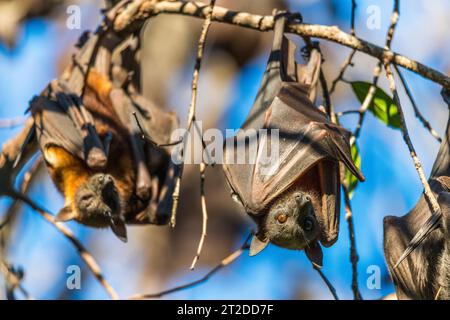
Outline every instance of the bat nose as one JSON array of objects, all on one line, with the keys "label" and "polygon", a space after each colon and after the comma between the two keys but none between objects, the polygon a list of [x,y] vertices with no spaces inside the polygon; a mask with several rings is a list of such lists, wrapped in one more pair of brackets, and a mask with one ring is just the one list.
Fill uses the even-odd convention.
[{"label": "bat nose", "polygon": [[98,177],[98,181],[102,184],[106,184],[112,182],[113,180],[112,176],[108,174],[100,174]]},{"label": "bat nose", "polygon": [[108,174],[105,174],[103,177],[104,180],[102,181],[106,184],[112,182],[113,180],[112,176]]},{"label": "bat nose", "polygon": [[309,195],[301,194],[297,194],[295,197],[299,210],[300,209],[304,207],[309,203],[311,202],[311,197]]}]

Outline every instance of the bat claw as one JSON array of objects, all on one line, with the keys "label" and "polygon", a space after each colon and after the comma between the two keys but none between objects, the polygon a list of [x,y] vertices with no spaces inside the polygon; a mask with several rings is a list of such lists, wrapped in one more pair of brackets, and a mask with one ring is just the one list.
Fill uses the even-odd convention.
[{"label": "bat claw", "polygon": [[86,162],[89,167],[95,170],[100,170],[105,168],[107,164],[107,158],[105,154],[101,149],[95,147],[90,150],[89,151]]}]

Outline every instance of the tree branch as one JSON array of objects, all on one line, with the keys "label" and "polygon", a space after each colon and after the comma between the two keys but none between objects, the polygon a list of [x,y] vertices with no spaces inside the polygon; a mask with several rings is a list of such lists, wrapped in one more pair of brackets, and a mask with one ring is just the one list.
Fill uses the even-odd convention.
[{"label": "tree branch", "polygon": [[402,73],[396,65],[394,65],[394,69],[395,69],[399,77],[413,108],[415,115],[423,125],[438,142],[441,143],[442,139],[439,135],[433,128],[429,122],[421,113],[417,105],[410,89],[409,88],[408,84]]},{"label": "tree branch", "polygon": [[[407,57],[376,45],[342,31],[337,26],[330,26],[289,22],[286,27],[287,32],[293,33],[303,37],[312,37],[324,39],[363,52],[380,60],[388,59],[393,63],[412,71],[428,79],[441,85],[446,89],[450,89],[450,78],[442,73]],[[120,33],[124,32],[127,33],[138,28],[144,23],[146,19],[159,14],[178,14],[205,19],[207,15],[209,5],[201,2],[169,1],[145,0],[133,1],[121,11],[116,18],[113,25],[113,30]],[[215,6],[212,16],[212,21],[231,24],[260,31],[269,31],[273,29],[274,25],[274,17],[271,15],[258,15],[245,12],[232,11],[223,7]]]},{"label": "tree branch", "polygon": [[94,276],[102,286],[103,286],[110,297],[115,300],[120,298],[116,292],[103,276],[101,269],[94,258],[86,249],[78,239],[74,236],[73,232],[62,223],[55,220],[54,216],[36,204],[29,198],[25,195],[20,192],[14,192],[10,195],[15,199],[19,199],[25,203],[38,213],[46,220],[62,233],[73,245],[76,249],[81,258],[86,264],[91,271]]}]

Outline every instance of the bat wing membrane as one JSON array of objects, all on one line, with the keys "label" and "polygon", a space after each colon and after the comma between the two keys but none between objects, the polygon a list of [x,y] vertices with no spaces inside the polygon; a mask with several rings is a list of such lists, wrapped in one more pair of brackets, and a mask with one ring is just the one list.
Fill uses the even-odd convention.
[{"label": "bat wing membrane", "polygon": [[[363,181],[363,177],[352,161],[348,140],[348,132],[341,128],[330,124],[326,116],[314,106],[315,90],[320,69],[321,57],[317,50],[312,51],[309,63],[305,66],[296,64],[294,55],[295,45],[284,36],[284,19],[280,18],[276,21],[274,32],[274,42],[265,73],[254,104],[242,128],[246,132],[240,132],[234,137],[227,140],[225,147],[225,154],[224,170],[229,184],[249,214],[257,215],[264,213],[264,209],[273,199],[286,190],[306,172],[323,160],[342,161],[354,175]],[[327,218],[327,235],[323,242],[328,243],[334,239],[333,234],[338,225],[335,216],[336,207],[330,204],[339,188],[338,168],[336,164],[334,174],[331,178],[334,184],[326,190],[323,186],[323,191],[330,195],[325,202],[326,212],[332,211],[332,219]],[[272,158],[271,150],[276,152],[272,143],[276,135],[271,133],[270,129],[278,129],[278,145],[279,157]],[[236,160],[241,155],[245,155],[246,162]],[[268,129],[265,135],[259,131],[260,129]],[[328,171],[322,170],[323,175],[330,175]]]},{"label": "bat wing membrane", "polygon": [[35,120],[35,123],[37,138],[42,150],[44,150],[44,154],[47,147],[52,146],[57,146],[61,147],[79,158],[84,159],[83,144],[83,140],[78,129],[76,128],[74,124],[59,104],[43,96],[40,96],[33,99],[30,105],[30,109]]}]

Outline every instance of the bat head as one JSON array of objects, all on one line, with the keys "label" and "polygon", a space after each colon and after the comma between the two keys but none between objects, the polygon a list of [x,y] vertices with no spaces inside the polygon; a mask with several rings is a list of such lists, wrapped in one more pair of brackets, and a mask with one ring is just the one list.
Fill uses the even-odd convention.
[{"label": "bat head", "polygon": [[259,223],[259,230],[258,234],[254,236],[250,248],[250,255],[252,256],[257,254],[265,248],[269,242],[284,248],[296,250],[301,250],[305,249],[307,255],[314,264],[322,265],[322,252],[320,246],[317,242],[321,232],[320,224],[316,217],[313,202],[313,196],[299,190],[288,194],[275,201],[270,207],[267,214],[263,216]]},{"label": "bat head", "polygon": [[84,224],[100,227],[110,227],[116,236],[121,240],[125,242],[127,241],[126,227],[120,212],[120,208],[119,195],[115,186],[113,177],[108,174],[98,173],[89,177],[87,181],[79,187],[75,194],[75,200],[74,204],[75,210],[67,206],[63,208],[57,216],[58,220],[66,221],[74,219]]},{"label": "bat head", "polygon": [[274,244],[278,246],[290,249],[299,250],[303,249],[312,241],[316,238],[319,232],[319,227],[315,217],[311,197],[307,194],[297,192],[284,199],[275,202],[269,211],[265,218],[264,224],[265,236]]}]

